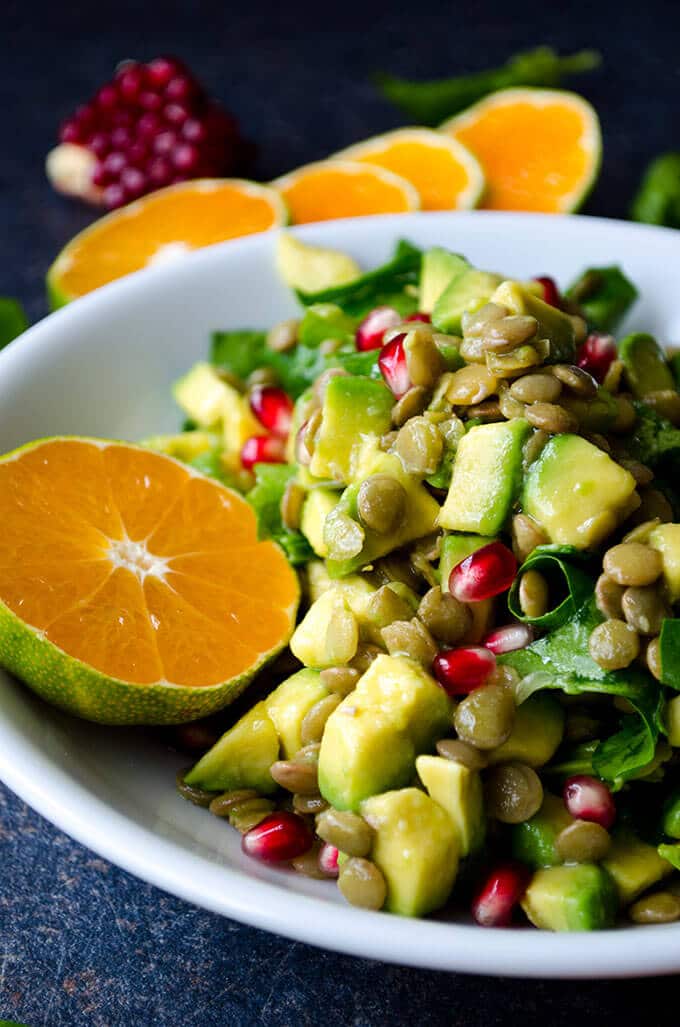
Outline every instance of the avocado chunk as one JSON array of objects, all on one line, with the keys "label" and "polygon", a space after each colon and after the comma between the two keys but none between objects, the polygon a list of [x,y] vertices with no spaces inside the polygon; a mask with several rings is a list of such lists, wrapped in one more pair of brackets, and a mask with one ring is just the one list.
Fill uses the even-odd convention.
[{"label": "avocado chunk", "polygon": [[525,479],[522,497],[523,510],[541,525],[552,542],[572,545],[579,549],[591,548],[599,544],[633,508],[637,496],[633,476],[594,445],[577,435],[563,434],[552,436],[535,462],[529,467]]},{"label": "avocado chunk", "polygon": [[575,821],[567,811],[562,798],[546,792],[540,809],[528,820],[511,827],[511,841],[512,853],[515,858],[535,868],[547,867],[561,864],[562,860],[556,852],[555,841],[559,833]]},{"label": "avocado chunk", "polygon": [[675,748],[680,746],[680,695],[667,701],[664,713],[664,718],[668,735],[668,740],[670,745]]},{"label": "avocado chunk", "polygon": [[500,275],[468,267],[456,275],[439,296],[432,311],[432,322],[436,329],[444,333],[458,335],[462,333],[462,315],[467,312],[474,312],[489,301],[502,280]]},{"label": "avocado chunk", "polygon": [[516,281],[506,281],[500,284],[492,296],[491,301],[507,308],[511,314],[530,315],[537,319],[538,326],[535,338],[539,340],[546,340],[549,345],[547,363],[573,363],[576,350],[574,326],[568,315],[548,304],[537,296],[526,286]]},{"label": "avocado chunk", "polygon": [[359,680],[356,689],[343,700],[326,722],[319,758],[319,789],[324,798],[337,809],[356,811],[364,799],[392,788],[398,788],[408,783],[414,775],[416,755],[433,748],[435,740],[449,727],[452,708],[451,701],[433,679],[418,663],[405,657],[379,655]]},{"label": "avocado chunk", "polygon": [[617,908],[616,888],[607,871],[597,864],[582,863],[573,865],[555,866],[535,871],[521,903],[523,909],[529,919],[536,927],[554,931],[585,931],[603,929],[613,926]]},{"label": "avocado chunk", "polygon": [[391,428],[391,414],[394,398],[391,392],[383,382],[358,376],[338,376],[331,379],[327,386],[322,411],[322,419],[309,469],[313,476],[348,483],[354,480],[355,466],[367,437],[373,436],[378,438]]},{"label": "avocado chunk", "polygon": [[433,247],[424,253],[421,266],[421,272],[419,284],[419,309],[426,313],[431,314],[437,301],[450,283],[465,270],[470,268],[469,262],[463,257],[440,247]]},{"label": "avocado chunk", "polygon": [[354,342],[357,320],[345,314],[340,307],[332,303],[311,304],[305,311],[298,328],[298,341],[301,345],[309,347],[317,347],[328,338],[342,342]]},{"label": "avocado chunk", "polygon": [[386,475],[396,479],[403,487],[405,494],[405,503],[402,517],[394,530],[381,534],[358,524],[357,502],[361,481],[356,482],[345,489],[338,504],[325,521],[324,541],[332,554],[336,548],[337,533],[348,518],[356,523],[363,536],[362,548],[356,556],[327,559],[327,567],[330,575],[335,578],[344,577],[413,540],[420,538],[434,531],[439,510],[438,503],[415,477],[405,471],[398,455],[380,452],[377,447],[365,450],[362,460],[362,475],[364,479],[374,475]]},{"label": "avocado chunk", "polygon": [[207,452],[213,450],[218,446],[219,440],[218,436],[209,432],[197,430],[173,434],[151,436],[141,441],[141,445],[158,452],[188,463]]},{"label": "avocado chunk", "polygon": [[276,266],[281,277],[289,287],[307,293],[311,293],[346,284],[361,276],[361,269],[354,259],[347,254],[332,249],[314,246],[303,242],[288,232],[283,232],[278,236],[276,254]]},{"label": "avocado chunk", "polygon": [[359,639],[358,625],[345,596],[340,589],[332,588],[325,592],[312,604],[302,620],[296,628],[290,641],[290,650],[306,667],[323,668],[346,664],[352,659],[356,652]]},{"label": "avocado chunk", "polygon": [[565,713],[557,698],[544,692],[534,694],[517,708],[512,731],[505,743],[493,750],[488,755],[490,764],[519,761],[535,768],[543,766],[552,758],[562,739],[564,730]]},{"label": "avocado chunk", "polygon": [[668,798],[664,804],[662,825],[664,833],[674,839],[680,839],[680,790],[676,789]]},{"label": "avocado chunk", "polygon": [[268,714],[275,727],[280,741],[283,757],[290,760],[302,747],[301,732],[302,722],[309,711],[317,702],[326,697],[329,693],[322,683],[318,672],[308,669],[304,669],[291,676],[279,685],[267,698],[265,702]]},{"label": "avocado chunk", "polygon": [[607,856],[602,862],[602,866],[608,871],[615,883],[621,905],[626,906],[648,888],[655,884],[672,872],[673,868],[670,863],[659,855],[655,847],[644,842],[626,829],[620,829],[614,834],[611,848]]},{"label": "avocado chunk", "polygon": [[677,602],[680,598],[680,524],[669,523],[658,526],[652,530],[646,543],[660,553],[662,560],[662,571],[664,583],[671,603]]},{"label": "avocado chunk", "polygon": [[267,705],[264,701],[258,703],[214,744],[195,765],[185,777],[186,784],[216,792],[249,787],[263,794],[273,793],[277,787],[270,774],[270,767],[279,757],[280,743],[276,728],[267,711]]},{"label": "avocado chunk", "polygon": [[383,873],[387,885],[386,910],[400,915],[416,917],[423,916],[443,906],[448,899],[456,878],[459,860],[457,830],[449,815],[440,806],[419,789],[406,788],[372,796],[361,803],[361,812],[375,832],[370,856]]},{"label": "avocado chunk", "polygon": [[651,392],[666,390],[676,391],[675,381],[661,348],[651,335],[644,333],[633,333],[621,340],[618,346],[619,359],[624,363],[626,380],[632,393],[638,398],[643,398]]},{"label": "avocado chunk", "polygon": [[302,533],[308,540],[316,555],[322,558],[328,556],[328,549],[324,541],[324,524],[327,516],[337,504],[340,497],[338,492],[328,488],[318,487],[309,491],[303,503],[300,520],[300,529]]},{"label": "avocado chunk", "polygon": [[454,823],[458,835],[460,854],[462,858],[480,849],[484,842],[486,826],[483,804],[483,793],[480,774],[458,762],[437,756],[421,755],[416,759],[416,770],[430,797],[448,813]]},{"label": "avocado chunk", "polygon": [[529,424],[521,418],[508,421],[477,426],[470,429],[459,443],[454,460],[451,484],[439,517],[440,526],[453,531],[475,533],[488,536],[498,533],[507,520],[521,483],[523,443],[530,432]]},{"label": "avocado chunk", "polygon": [[601,332],[614,332],[636,299],[638,294],[635,287],[617,265],[599,268],[589,268],[566,290],[566,297],[577,302],[582,310],[590,327]]},{"label": "avocado chunk", "polygon": [[175,400],[189,418],[202,428],[209,429],[217,428],[222,422],[225,410],[235,396],[240,398],[240,394],[223,380],[212,365],[206,362],[198,362],[187,373],[173,385],[173,393]]}]

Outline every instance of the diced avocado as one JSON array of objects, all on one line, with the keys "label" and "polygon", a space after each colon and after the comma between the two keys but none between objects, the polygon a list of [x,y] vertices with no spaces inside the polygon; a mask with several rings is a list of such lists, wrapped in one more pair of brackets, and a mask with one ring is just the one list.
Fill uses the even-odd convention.
[{"label": "diced avocado", "polygon": [[310,607],[302,621],[297,626],[290,641],[290,650],[306,667],[322,668],[345,664],[355,655],[359,641],[358,625],[346,599],[341,590],[334,588],[323,593]]},{"label": "diced avocado", "polygon": [[319,788],[325,799],[338,809],[357,810],[362,801],[372,795],[407,784],[413,778],[416,755],[430,749],[450,723],[452,705],[446,694],[420,665],[409,658],[379,655],[360,679],[355,690],[343,700],[326,722],[319,759]]},{"label": "diced avocado", "polygon": [[200,427],[208,429],[217,428],[222,422],[225,409],[235,396],[240,394],[223,380],[212,365],[206,362],[199,362],[192,367],[189,372],[174,384],[173,393],[175,400],[187,416]]},{"label": "diced avocado", "polygon": [[406,788],[372,796],[361,803],[361,812],[375,832],[370,856],[383,873],[387,885],[386,910],[400,915],[420,917],[439,908],[446,903],[455,882],[459,861],[457,830],[449,815],[435,802],[419,789]]},{"label": "diced avocado", "polygon": [[613,926],[617,908],[616,888],[607,871],[597,864],[582,863],[578,864],[548,867],[535,872],[521,902],[522,907],[528,918],[536,927],[554,931],[583,931],[603,929]]},{"label": "diced avocado", "polygon": [[343,342],[354,341],[357,320],[346,315],[340,307],[331,303],[313,304],[306,309],[298,327],[298,342],[305,346],[316,347],[329,338]]},{"label": "diced avocado", "polygon": [[664,717],[669,743],[673,748],[680,747],[680,695],[666,702]]},{"label": "diced avocado", "polygon": [[391,410],[395,400],[392,393],[383,382],[363,377],[338,376],[331,379],[327,386],[322,411],[322,419],[309,469],[312,475],[348,483],[354,480],[355,466],[361,447],[369,436],[379,437],[388,431],[391,425]]},{"label": "diced avocado", "polygon": [[300,527],[302,534],[306,536],[315,553],[322,558],[328,556],[328,549],[323,539],[324,524],[326,517],[336,505],[340,497],[338,492],[327,488],[319,487],[309,491],[304,501],[301,514]]},{"label": "diced avocado", "polygon": [[277,270],[286,284],[292,288],[307,293],[312,293],[345,284],[361,276],[361,269],[354,259],[347,254],[331,249],[313,246],[303,242],[288,232],[282,232],[277,239],[276,260]]},{"label": "diced avocado", "polygon": [[484,841],[486,826],[483,804],[483,793],[480,774],[458,762],[437,756],[421,755],[416,759],[416,770],[430,797],[448,813],[456,826],[459,842],[461,858],[481,848]]},{"label": "diced avocado", "polygon": [[599,332],[615,332],[619,324],[637,297],[637,290],[617,265],[599,268],[589,268],[567,289],[566,296],[579,304],[590,326]]},{"label": "diced avocado", "polygon": [[607,434],[619,415],[619,408],[615,397],[602,387],[598,387],[597,393],[594,397],[586,399],[567,394],[560,396],[560,405],[566,409],[575,416],[582,431]]},{"label": "diced avocado", "polygon": [[172,435],[157,435],[148,437],[141,442],[143,446],[185,462],[190,462],[204,453],[216,448],[219,442],[218,435],[203,431],[196,430],[183,432]]},{"label": "diced avocado", "polygon": [[477,533],[481,535],[493,535],[500,531],[506,522],[521,483],[522,461],[522,446],[530,431],[528,423],[522,419],[514,419],[509,421],[475,426],[460,441],[454,460],[451,484],[439,517],[440,526],[453,531]]},{"label": "diced avocado", "polygon": [[[405,491],[405,506],[401,521],[392,532],[381,534],[363,526],[364,540],[362,548],[358,555],[344,559],[327,559],[327,565],[330,576],[339,578],[351,573],[409,542],[427,535],[435,530],[439,505],[423,485],[412,475],[404,470],[398,455],[380,452],[376,447],[366,451],[362,460],[362,471],[365,477],[378,474],[391,476],[401,483]],[[357,500],[361,482],[357,481],[344,490],[339,503],[325,522],[325,543],[332,543],[336,529],[334,519],[338,516],[357,520]]]},{"label": "diced avocado", "polygon": [[419,287],[419,310],[431,314],[437,301],[450,283],[465,270],[470,268],[469,262],[463,257],[440,247],[433,247],[423,254]]},{"label": "diced avocado", "polygon": [[657,526],[649,535],[648,544],[659,552],[662,558],[663,578],[671,603],[677,602],[680,598],[680,524],[670,523]]},{"label": "diced avocado", "polygon": [[634,900],[637,896],[672,872],[673,867],[659,855],[655,847],[644,842],[626,829],[621,829],[614,834],[612,844],[607,856],[602,862],[603,867],[608,871],[615,883],[621,904],[625,906]]},{"label": "diced avocado", "polygon": [[525,478],[522,499],[523,511],[535,519],[547,533],[551,542],[572,545],[579,549],[594,547],[615,529],[620,520],[627,515],[636,496],[634,477],[594,445],[577,435],[563,434],[551,437],[539,456],[529,468]]},{"label": "diced avocado", "polygon": [[432,322],[437,330],[449,334],[460,335],[462,331],[461,318],[465,312],[474,312],[489,301],[502,280],[501,276],[493,273],[471,268],[463,271],[453,279],[437,299],[432,312]]},{"label": "diced avocado", "polygon": [[666,390],[675,390],[675,382],[661,347],[651,335],[637,332],[626,336],[618,345],[619,358],[624,364],[626,380],[632,393],[640,399],[652,392]]},{"label": "diced avocado", "polygon": [[512,853],[515,858],[535,868],[547,867],[561,864],[562,862],[555,849],[555,840],[562,830],[574,822],[567,810],[561,798],[546,792],[540,810],[528,820],[511,827],[511,839]]},{"label": "diced avocado", "polygon": [[536,338],[549,342],[548,363],[573,362],[576,350],[574,326],[568,315],[545,302],[520,283],[515,281],[504,281],[494,292],[491,301],[507,308],[512,314],[532,315],[538,322]]},{"label": "diced avocado", "polygon": [[662,825],[664,833],[672,838],[680,839],[680,790],[676,789],[668,798],[664,804]]},{"label": "diced avocado", "polygon": [[301,733],[302,721],[311,708],[319,701],[327,696],[328,692],[321,681],[319,673],[313,670],[304,669],[291,676],[279,685],[264,701],[268,714],[276,729],[280,741],[283,758],[290,759],[302,748]]},{"label": "diced avocado", "polygon": [[211,791],[223,791],[242,788],[252,788],[263,794],[273,793],[277,787],[269,772],[271,766],[279,757],[280,743],[276,728],[268,713],[266,702],[259,702],[212,746],[185,777],[185,783]]},{"label": "diced avocado", "polygon": [[535,768],[543,766],[552,758],[562,739],[564,730],[565,713],[557,698],[544,692],[540,692],[533,695],[517,707],[512,731],[506,742],[489,753],[488,757],[491,764],[513,761],[519,761]]}]

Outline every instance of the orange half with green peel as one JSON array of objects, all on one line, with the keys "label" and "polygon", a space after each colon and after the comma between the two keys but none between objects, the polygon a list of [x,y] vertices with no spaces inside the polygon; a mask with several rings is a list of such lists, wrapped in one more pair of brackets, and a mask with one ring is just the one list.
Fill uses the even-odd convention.
[{"label": "orange half with green peel", "polygon": [[361,142],[337,154],[335,158],[371,163],[387,169],[410,181],[418,192],[422,210],[466,210],[476,207],[485,188],[484,174],[478,161],[469,150],[456,139],[426,128],[403,128]]},{"label": "orange half with green peel", "polygon": [[129,444],[90,439],[62,437],[34,442],[0,459],[0,663],[54,705],[88,719],[111,724],[163,724],[184,722],[209,714],[235,699],[259,668],[285,645],[293,630],[299,595],[297,578],[278,545],[258,540],[254,512],[241,496],[171,458]]},{"label": "orange half with green peel", "polygon": [[442,125],[441,130],[459,141],[473,152],[482,165],[487,183],[487,189],[480,206],[486,209],[563,213],[573,212],[580,207],[595,182],[600,167],[602,147],[600,127],[596,112],[586,100],[571,92],[559,90],[518,88],[499,91],[490,95]]},{"label": "orange half with green peel", "polygon": [[358,161],[329,159],[302,167],[272,182],[289,208],[292,222],[296,224],[367,215],[408,212],[420,209],[420,199],[416,188],[406,179],[383,167]]},{"label": "orange half with green peel", "polygon": [[279,193],[270,187],[239,179],[199,179],[158,190],[100,219],[71,240],[52,264],[47,276],[48,295],[51,307],[55,309],[116,279],[149,266],[166,262],[184,253],[220,242],[283,226],[288,223],[288,211]]}]

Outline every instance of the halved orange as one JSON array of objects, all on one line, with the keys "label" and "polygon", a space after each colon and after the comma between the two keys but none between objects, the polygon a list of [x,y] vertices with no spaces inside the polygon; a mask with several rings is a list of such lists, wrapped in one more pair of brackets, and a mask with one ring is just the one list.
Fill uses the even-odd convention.
[{"label": "halved orange", "polygon": [[234,700],[262,664],[282,648],[292,634],[298,599],[298,579],[276,544],[257,540],[255,514],[241,496],[170,458],[129,444],[62,436],[32,443],[0,459],[0,662],[51,703],[88,719],[117,724],[179,723],[208,714]]},{"label": "halved orange", "polygon": [[435,210],[472,209],[478,204],[484,189],[485,181],[481,165],[468,149],[455,139],[426,128],[403,128],[367,140],[352,146],[336,155],[337,159],[367,162],[386,168],[412,183],[418,192],[422,209]]},{"label": "halved orange", "polygon": [[174,258],[185,252],[287,224],[288,216],[285,204],[275,189],[240,179],[201,179],[175,185],[154,192],[100,219],[71,240],[55,260],[47,275],[48,296],[53,309],[127,274]]},{"label": "halved orange", "polygon": [[479,158],[486,177],[488,188],[480,206],[487,209],[565,213],[575,211],[582,203],[597,177],[601,158],[601,134],[597,114],[589,103],[575,93],[559,90],[518,88],[497,91],[443,124],[441,130],[461,142]]},{"label": "halved orange", "polygon": [[293,223],[298,224],[348,217],[388,213],[402,213],[419,209],[420,203],[418,192],[410,182],[385,168],[367,163],[331,159],[304,166],[278,179],[272,183],[286,202]]}]

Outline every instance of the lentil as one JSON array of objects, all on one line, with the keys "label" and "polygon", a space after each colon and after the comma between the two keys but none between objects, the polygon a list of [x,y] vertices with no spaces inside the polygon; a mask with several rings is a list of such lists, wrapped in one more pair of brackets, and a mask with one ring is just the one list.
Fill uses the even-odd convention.
[{"label": "lentil", "polygon": [[610,430],[616,433],[627,433],[634,425],[637,419],[637,415],[630,399],[624,396],[617,396],[617,405],[618,409],[617,416]]},{"label": "lentil", "polygon": [[184,779],[191,767],[185,767],[176,774],[176,787],[182,797],[194,804],[202,807],[207,808],[218,793],[187,784]]},{"label": "lentil", "polygon": [[286,352],[293,348],[297,344],[299,325],[299,321],[295,319],[290,319],[280,322],[271,329],[267,335],[266,341],[269,348],[275,352]]},{"label": "lentil", "polygon": [[360,676],[359,671],[353,667],[340,666],[323,669],[320,674],[320,680],[324,687],[330,692],[343,697],[353,691]]},{"label": "lentil", "polygon": [[578,421],[571,413],[562,407],[552,403],[536,402],[527,407],[525,414],[527,421],[535,427],[552,434],[558,434],[578,431]]},{"label": "lentil", "polygon": [[482,770],[488,765],[488,761],[481,751],[466,743],[457,739],[440,739],[436,744],[436,749],[439,756],[446,759],[457,762],[471,770]]},{"label": "lentil", "polygon": [[395,450],[399,457],[405,470],[415,475],[425,476],[434,473],[437,469],[441,460],[444,442],[443,438],[436,426],[431,423],[423,416],[418,416],[410,419],[399,431],[395,444]]},{"label": "lentil", "polygon": [[316,794],[318,790],[317,767],[311,762],[293,760],[277,760],[270,768],[270,774],[276,783],[292,793],[305,794]]},{"label": "lentil", "polygon": [[512,693],[501,685],[487,684],[471,693],[458,704],[454,716],[454,725],[460,738],[479,749],[486,750],[496,748],[505,742],[511,733],[515,715],[515,705]]},{"label": "lentil", "polygon": [[518,595],[521,611],[528,617],[534,619],[542,617],[548,611],[549,594],[548,585],[544,577],[537,570],[529,570],[524,573],[520,580]]},{"label": "lentil", "polygon": [[[360,554],[365,540],[365,534],[361,526],[349,516],[344,514],[336,514],[332,520],[332,529],[325,533],[325,540],[329,550],[329,554],[332,558],[341,560],[352,559]],[[326,525],[330,523],[327,518]]]},{"label": "lentil", "polygon": [[680,919],[680,898],[670,892],[661,891],[643,897],[633,904],[628,911],[630,918],[634,922],[642,924],[660,924],[674,922]]},{"label": "lentil", "polygon": [[492,768],[486,781],[485,796],[488,810],[491,816],[503,823],[516,824],[530,819],[541,807],[543,800],[543,788],[539,777],[531,767],[518,762],[510,762]]},{"label": "lentil", "polygon": [[279,377],[272,367],[261,367],[254,370],[249,374],[246,380],[246,388],[249,391],[257,387],[272,386],[278,386],[279,382]]},{"label": "lentil", "polygon": [[[524,514],[516,514],[512,520],[512,533],[513,551],[520,562],[524,561],[537,546],[547,543],[547,537],[543,531],[532,518]],[[535,433],[539,435],[543,433]]]},{"label": "lentil", "polygon": [[422,386],[418,385],[414,385],[409,389],[393,407],[391,415],[392,423],[398,428],[404,425],[409,419],[422,413],[427,406],[429,395],[428,390]]},{"label": "lentil", "polygon": [[321,741],[326,722],[331,714],[337,707],[342,700],[341,696],[336,693],[332,693],[315,703],[304,717],[301,726],[301,742],[305,745]]},{"label": "lentil", "polygon": [[647,485],[651,483],[654,478],[654,472],[648,467],[637,460],[623,458],[618,461],[633,477],[638,485]]},{"label": "lentil", "polygon": [[229,816],[230,825],[243,834],[258,824],[275,809],[275,804],[270,800],[263,798],[259,798],[234,806]]},{"label": "lentil", "polygon": [[626,623],[641,635],[655,635],[659,633],[664,619],[672,615],[655,586],[638,587],[630,586],[624,591],[622,599],[622,609]]},{"label": "lentil", "polygon": [[378,628],[383,628],[396,621],[408,621],[413,615],[413,609],[410,603],[396,592],[390,585],[383,585],[370,597],[366,611],[368,620]]},{"label": "lentil", "polygon": [[471,418],[478,418],[484,423],[493,423],[504,419],[504,415],[501,412],[499,401],[495,399],[487,399],[481,403],[468,407],[468,416]]},{"label": "lentil", "polygon": [[647,646],[645,656],[646,660],[646,664],[649,670],[656,679],[660,681],[662,674],[660,652],[660,639],[657,637],[650,640]]},{"label": "lentil", "polygon": [[623,362],[619,359],[615,359],[608,368],[603,380],[602,387],[611,394],[616,394],[619,390],[623,376],[624,366]]},{"label": "lentil", "polygon": [[381,450],[388,452],[392,449],[397,438],[398,432],[394,430],[382,435],[379,443]]},{"label": "lentil", "polygon": [[332,367],[325,370],[315,381],[313,389],[313,393],[320,404],[323,404],[328,385],[333,378],[348,376],[348,372],[342,368],[336,367]]},{"label": "lentil", "polygon": [[507,382],[501,381],[498,387],[498,402],[500,411],[505,418],[509,420],[518,417],[524,417],[525,411],[525,405],[512,395]]},{"label": "lentil", "polygon": [[291,865],[297,872],[313,879],[327,879],[327,875],[324,873],[319,864],[319,855],[320,845],[316,842],[309,850],[291,861]]},{"label": "lentil", "polygon": [[484,367],[473,365],[466,365],[452,374],[447,390],[446,396],[449,402],[455,405],[469,406],[479,403],[495,393],[498,387],[497,378]]},{"label": "lentil", "polygon": [[281,502],[281,516],[284,527],[291,531],[297,531],[300,526],[300,520],[302,508],[306,495],[306,491],[298,484],[294,481],[289,481],[285,489]]},{"label": "lentil", "polygon": [[605,574],[601,574],[597,581],[595,588],[595,599],[598,610],[607,618],[623,619],[622,599],[625,589],[611,579]]},{"label": "lentil", "polygon": [[658,519],[660,523],[668,523],[673,521],[673,510],[667,498],[660,490],[653,488],[645,488],[640,491],[641,504],[633,516],[637,523],[643,522],[652,519]]},{"label": "lentil", "polygon": [[443,592],[438,585],[431,588],[422,599],[418,608],[418,616],[425,626],[437,640],[447,645],[454,645],[462,639],[469,630],[472,624],[472,614],[468,606],[449,594]]},{"label": "lentil", "polygon": [[597,862],[605,858],[611,846],[611,838],[607,830],[598,823],[581,820],[577,820],[560,831],[555,840],[555,849],[560,858],[566,863]]},{"label": "lentil", "polygon": [[360,520],[365,527],[379,534],[388,534],[400,523],[404,515],[406,504],[406,491],[399,481],[388,475],[379,474],[368,477],[361,483],[357,498],[357,509]]},{"label": "lentil", "polygon": [[660,522],[658,518],[653,519],[639,524],[623,537],[622,542],[638,542],[647,543],[651,532],[658,526]]},{"label": "lentil", "polygon": [[509,315],[509,309],[500,304],[489,302],[474,312],[467,312],[463,313],[461,321],[464,336],[479,337],[483,335],[493,323]]},{"label": "lentil", "polygon": [[557,364],[552,366],[552,374],[567,388],[576,395],[585,398],[592,398],[596,395],[598,387],[597,383],[593,377],[585,370],[576,366],[563,364]]},{"label": "lentil", "polygon": [[442,357],[434,341],[431,326],[424,324],[420,324],[415,329],[411,324],[411,330],[407,333],[403,346],[410,379],[414,386],[422,386],[428,388],[434,384],[444,369]]},{"label": "lentil", "polygon": [[539,352],[536,344],[532,345],[525,344],[513,350],[509,353],[499,353],[487,352],[485,357],[488,370],[498,378],[510,378],[518,376],[524,371],[541,363],[543,358],[543,353]]},{"label": "lentil", "polygon": [[658,413],[672,423],[676,427],[680,425],[680,394],[673,390],[662,390],[645,394],[644,401]]},{"label": "lentil", "polygon": [[662,569],[661,555],[655,550],[641,543],[635,542],[619,543],[606,552],[603,562],[603,568],[608,577],[618,584],[626,586],[643,586],[653,584],[660,576]]},{"label": "lentil", "polygon": [[359,643],[355,655],[351,661],[351,668],[357,670],[360,675],[364,673],[370,666],[375,659],[385,651],[376,645],[368,643]]},{"label": "lentil", "polygon": [[610,619],[599,625],[592,632],[589,639],[589,652],[594,661],[605,670],[614,670],[626,668],[639,654],[639,639],[637,634],[628,624],[618,619]]},{"label": "lentil", "polygon": [[437,653],[437,646],[430,633],[423,623],[416,618],[410,620],[395,621],[381,630],[381,634],[390,655],[405,655],[429,667]]},{"label": "lentil", "polygon": [[318,793],[307,795],[297,793],[293,795],[293,807],[295,811],[303,815],[317,815],[324,812],[329,806],[328,802]]},{"label": "lentil", "polygon": [[213,798],[208,807],[212,814],[219,817],[228,817],[234,808],[250,800],[259,798],[258,793],[252,789],[238,789],[225,792]]},{"label": "lentil", "polygon": [[575,742],[590,740],[597,738],[598,732],[600,728],[600,722],[595,718],[584,712],[574,711],[570,711],[567,716],[565,727],[565,739]]},{"label": "lentil", "polygon": [[357,907],[374,910],[380,910],[384,904],[387,892],[386,882],[382,873],[376,865],[370,861],[362,858],[351,857],[341,868],[338,879],[338,886],[345,899],[351,904]]},{"label": "lentil", "polygon": [[529,315],[511,315],[488,322],[483,333],[484,347],[487,351],[500,352],[507,352],[526,342],[535,336],[538,326],[537,319]]},{"label": "lentil", "polygon": [[365,820],[356,813],[329,808],[317,818],[316,825],[317,834],[325,841],[334,846],[341,851],[351,856],[362,857],[367,855],[370,851],[373,839],[373,830]]},{"label": "lentil", "polygon": [[552,403],[558,398],[562,390],[562,386],[558,378],[543,372],[529,373],[514,381],[510,387],[510,393],[512,397],[524,403],[533,403],[537,402]]}]

